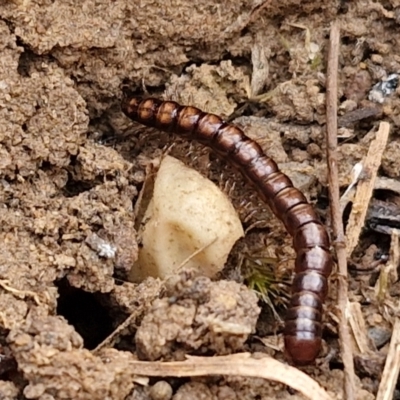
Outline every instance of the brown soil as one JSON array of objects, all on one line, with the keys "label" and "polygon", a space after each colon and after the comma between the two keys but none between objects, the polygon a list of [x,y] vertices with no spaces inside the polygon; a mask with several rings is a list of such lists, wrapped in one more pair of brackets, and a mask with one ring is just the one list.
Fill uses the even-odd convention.
[{"label": "brown soil", "polygon": [[[325,152],[325,75],[330,22],[338,18],[342,25],[339,90],[341,134],[339,161],[340,184],[344,190],[351,181],[351,169],[366,154],[373,135],[367,135],[381,118],[392,123],[392,134],[382,162],[380,176],[398,179],[400,167],[398,127],[400,123],[400,90],[387,98],[382,106],[368,101],[368,92],[385,74],[400,73],[399,42],[400,4],[399,0],[311,1],[272,1],[264,8],[255,0],[196,1],[96,1],[0,0],[0,225],[0,399],[287,399],[301,398],[280,385],[259,379],[223,377],[187,379],[152,379],[147,387],[137,382],[127,368],[133,355],[145,360],[183,360],[186,354],[219,355],[243,351],[265,352],[283,360],[279,347],[263,346],[280,329],[265,307],[257,326],[257,336],[251,336],[259,311],[255,295],[241,283],[243,279],[237,268],[240,251],[260,261],[269,258],[283,260],[294,257],[289,235],[237,173],[203,147],[134,124],[123,115],[119,108],[123,83],[141,91],[143,84],[151,95],[173,98],[224,116],[241,116],[235,121],[275,159],[282,168],[319,208],[324,218],[327,214],[327,172]],[[151,278],[138,285],[125,281],[138,252],[135,207],[148,167],[166,150],[227,189],[249,233],[234,249],[223,278],[214,282],[183,273],[167,284]],[[369,358],[359,356],[356,365],[360,399],[375,398],[399,294],[395,289],[383,311],[375,297],[373,276],[350,278],[350,300],[361,302],[368,331],[379,349]],[[335,293],[333,289],[327,307],[324,354],[319,363],[305,370],[336,398],[343,399],[343,378],[334,313]],[[388,252],[388,237],[366,230],[352,263],[362,266],[371,263],[377,251]],[[130,316],[130,321],[103,350],[92,350]],[[399,197],[391,194],[391,200],[400,205]],[[225,327],[225,334],[218,334],[216,327]]]}]

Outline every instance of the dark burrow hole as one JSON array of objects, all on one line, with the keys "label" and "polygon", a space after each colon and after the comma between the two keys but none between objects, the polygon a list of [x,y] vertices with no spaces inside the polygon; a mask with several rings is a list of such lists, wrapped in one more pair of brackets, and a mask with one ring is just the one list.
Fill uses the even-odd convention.
[{"label": "dark burrow hole", "polygon": [[99,300],[103,294],[99,293],[92,293],[72,287],[65,277],[56,283],[59,292],[59,296],[57,308],[57,313],[67,319],[67,320],[83,338],[85,348],[91,350],[101,343],[105,338],[111,334],[113,330],[112,319],[109,314],[107,308],[104,307]]},{"label": "dark burrow hole", "polygon": [[69,173],[68,180],[66,184],[63,189],[63,194],[67,197],[73,197],[77,196],[82,193],[90,190],[96,186],[97,182],[93,181],[91,182],[75,181]]},{"label": "dark burrow hole", "polygon": [[5,339],[6,335],[5,331],[1,328],[0,337],[0,380],[5,381],[12,381],[16,378],[17,374],[18,366],[11,349],[9,347]]}]

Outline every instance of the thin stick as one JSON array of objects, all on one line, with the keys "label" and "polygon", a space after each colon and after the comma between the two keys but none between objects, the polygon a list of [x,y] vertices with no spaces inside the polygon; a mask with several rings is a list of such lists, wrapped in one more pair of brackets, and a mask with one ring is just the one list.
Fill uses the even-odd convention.
[{"label": "thin stick", "polygon": [[398,378],[400,369],[400,319],[396,318],[395,323],[393,329],[392,336],[389,349],[388,354],[385,365],[376,399],[379,400],[389,400],[393,399],[394,392]]},{"label": "thin stick", "polygon": [[329,52],[327,70],[327,88],[326,101],[327,123],[327,155],[329,175],[329,188],[331,215],[333,235],[335,238],[335,246],[338,262],[338,297],[339,319],[339,332],[342,358],[344,365],[344,382],[345,398],[348,400],[355,400],[355,377],[351,343],[351,337],[346,314],[348,299],[347,274],[347,256],[346,252],[344,230],[341,216],[338,171],[337,167],[338,163],[337,158],[337,88],[340,38],[340,27],[338,21],[334,21],[331,26]]},{"label": "thin stick", "polygon": [[249,353],[241,353],[228,356],[206,357],[188,357],[187,361],[167,362],[146,362],[133,360],[129,362],[129,369],[130,373],[148,377],[149,376],[158,376],[187,377],[216,375],[235,376],[261,378],[282,383],[295,389],[308,399],[313,400],[333,400],[333,398],[315,381],[305,373],[295,368],[282,363],[270,357],[257,358]]},{"label": "thin stick", "polygon": [[121,332],[131,324],[138,318],[138,313],[133,312],[132,314],[128,316],[128,318],[119,325],[117,327],[113,332],[109,335],[99,344],[94,348],[91,352],[96,355],[101,350],[107,346],[112,347],[114,339],[118,337]]},{"label": "thin stick", "polygon": [[[391,340],[386,360],[377,395],[376,400],[390,400],[394,398],[394,393],[398,380],[400,369],[400,319],[396,317],[394,322]],[[390,282],[389,276],[394,274],[397,279],[397,269],[400,263],[400,244],[399,237],[400,233],[398,230],[394,230],[391,237],[390,256],[389,260],[385,269],[386,271],[381,271],[381,276],[384,272],[386,276],[385,282]],[[386,298],[387,299],[391,297],[386,286],[380,290],[382,298]],[[398,309],[399,303],[394,306]],[[381,288],[382,284],[378,286]]]},{"label": "thin stick", "polygon": [[361,232],[364,226],[370,200],[372,196],[378,171],[382,161],[382,157],[388,141],[390,129],[390,123],[383,121],[380,124],[376,137],[371,143],[366,157],[363,163],[363,173],[366,177],[358,183],[351,213],[349,217],[349,221],[346,229],[347,247],[348,255],[350,256],[358,243]]}]

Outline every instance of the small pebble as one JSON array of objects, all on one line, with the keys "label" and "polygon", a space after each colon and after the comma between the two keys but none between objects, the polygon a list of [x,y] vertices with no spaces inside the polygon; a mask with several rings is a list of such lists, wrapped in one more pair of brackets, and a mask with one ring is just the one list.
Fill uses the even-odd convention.
[{"label": "small pebble", "polygon": [[153,385],[150,389],[149,393],[152,400],[169,400],[172,398],[173,392],[172,388],[168,382],[164,381],[159,381]]},{"label": "small pebble", "polygon": [[378,327],[374,327],[368,330],[368,335],[378,349],[382,347],[384,345],[389,341],[391,336],[391,332],[389,330],[380,328]]}]

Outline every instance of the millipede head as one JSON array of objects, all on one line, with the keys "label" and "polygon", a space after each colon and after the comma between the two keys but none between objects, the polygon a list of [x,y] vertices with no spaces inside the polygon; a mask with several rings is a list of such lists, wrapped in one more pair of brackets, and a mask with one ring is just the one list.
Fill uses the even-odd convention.
[{"label": "millipede head", "polygon": [[126,115],[130,118],[135,119],[135,116],[138,114],[139,106],[143,99],[140,97],[133,97],[128,93],[130,92],[124,92],[123,99],[122,98],[121,108],[125,115]]}]

